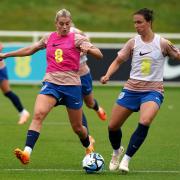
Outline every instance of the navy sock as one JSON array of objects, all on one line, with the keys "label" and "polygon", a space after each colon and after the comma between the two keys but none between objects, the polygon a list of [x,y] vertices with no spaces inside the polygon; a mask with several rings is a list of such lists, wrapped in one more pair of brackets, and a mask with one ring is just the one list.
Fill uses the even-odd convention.
[{"label": "navy sock", "polygon": [[15,107],[19,112],[22,112],[23,108],[24,109],[21,102],[19,98],[16,94],[11,91],[8,92],[4,94],[4,95],[9,98]]},{"label": "navy sock", "polygon": [[100,110],[99,109],[99,106],[97,101],[98,100],[94,99],[94,103],[95,103],[93,107],[91,108],[94,109],[96,111]]},{"label": "navy sock", "polygon": [[28,130],[26,142],[25,146],[28,146],[32,148],[33,149],[36,142],[40,134],[39,132],[31,130]]},{"label": "navy sock", "polygon": [[132,157],[136,152],[144,141],[148,133],[149,126],[146,126],[139,123],[137,128],[131,137],[126,153],[128,156]]},{"label": "navy sock", "polygon": [[85,115],[83,111],[82,116],[82,121],[83,127],[84,125],[87,129],[87,133],[89,134],[89,132],[87,120]]},{"label": "navy sock", "polygon": [[109,138],[112,148],[115,150],[119,149],[121,144],[122,133],[121,129],[119,129],[116,131],[111,131],[109,128],[108,130],[109,134]]},{"label": "navy sock", "polygon": [[80,139],[81,142],[83,146],[87,148],[90,144],[89,137],[88,135],[85,139]]}]

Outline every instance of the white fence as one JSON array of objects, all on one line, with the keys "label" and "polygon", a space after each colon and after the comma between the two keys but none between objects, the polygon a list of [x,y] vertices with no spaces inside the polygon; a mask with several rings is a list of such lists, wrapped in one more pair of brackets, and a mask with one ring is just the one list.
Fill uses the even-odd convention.
[{"label": "white fence", "polygon": [[[32,42],[34,42],[38,41],[40,37],[49,32],[43,31],[15,31],[3,30],[5,31],[0,31],[0,37],[28,37],[32,38]],[[128,32],[84,32],[91,38],[116,38],[118,39],[129,38],[133,37],[136,33]],[[163,37],[169,39],[179,39],[180,41],[180,33],[157,33],[159,34]]]}]

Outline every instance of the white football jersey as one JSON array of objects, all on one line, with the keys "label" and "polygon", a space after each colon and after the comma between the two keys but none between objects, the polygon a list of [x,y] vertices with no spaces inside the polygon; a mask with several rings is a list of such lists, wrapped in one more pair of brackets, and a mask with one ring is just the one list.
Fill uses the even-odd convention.
[{"label": "white football jersey", "polygon": [[135,39],[134,37],[135,42],[133,50],[131,67],[130,78],[138,80],[149,81],[163,81],[163,70],[165,59],[165,57],[163,56],[160,44],[161,38],[159,35],[155,34],[153,41],[149,43],[143,42],[140,35],[135,36]]}]

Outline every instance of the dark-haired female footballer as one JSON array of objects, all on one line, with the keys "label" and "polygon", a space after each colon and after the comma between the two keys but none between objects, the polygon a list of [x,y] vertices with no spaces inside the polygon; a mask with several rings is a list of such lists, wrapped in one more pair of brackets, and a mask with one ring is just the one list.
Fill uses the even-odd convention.
[{"label": "dark-haired female footballer", "polygon": [[[109,165],[109,169],[113,171],[119,168],[120,171],[125,172],[129,172],[129,163],[131,159],[136,152],[140,147],[144,141],[147,136],[149,128],[153,120],[157,114],[161,105],[163,101],[163,66],[165,61],[165,57],[168,56],[172,57],[180,61],[180,51],[173,46],[171,42],[163,38],[159,35],[154,33],[152,29],[153,15],[153,11],[146,8],[139,10],[133,14],[133,19],[135,28],[138,34],[134,38],[130,39],[118,53],[117,57],[114,60],[108,69],[106,73],[101,79],[102,84],[107,83],[107,82],[111,76],[115,73],[123,62],[129,59],[132,59],[130,77],[125,84],[123,89],[118,98],[112,110],[112,114],[110,120],[108,128],[110,142],[113,149],[113,153],[112,158]],[[141,112],[140,113],[139,121],[136,129],[131,137],[125,154],[120,163],[120,157],[123,152],[123,148],[121,144],[122,133],[121,128],[124,123],[132,113],[137,111]]]}]

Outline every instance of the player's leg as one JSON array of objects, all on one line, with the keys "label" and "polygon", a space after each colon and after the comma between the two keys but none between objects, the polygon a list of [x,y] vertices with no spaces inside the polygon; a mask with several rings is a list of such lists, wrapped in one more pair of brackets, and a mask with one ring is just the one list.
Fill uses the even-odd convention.
[{"label": "player's leg", "polygon": [[19,122],[18,120],[18,124],[23,124],[27,121],[30,116],[29,112],[25,109],[24,108],[19,97],[10,89],[10,87],[8,79],[6,67],[4,67],[4,68],[0,70],[0,74],[1,78],[0,83],[0,87],[5,97],[7,97],[12,103],[19,113],[20,117]]},{"label": "player's leg", "polygon": [[90,136],[88,125],[88,123],[85,115],[83,111],[82,116],[82,125],[86,127],[88,135],[89,135],[89,138],[90,142],[94,149],[95,140],[93,136],[91,134]]},{"label": "player's leg", "polygon": [[28,164],[30,159],[30,156],[35,145],[37,140],[38,140],[43,121],[47,115],[51,110],[53,108],[57,101],[53,96],[47,95],[39,94],[36,99],[34,110],[34,113],[32,121],[29,127],[29,129],[27,133],[26,141],[24,150],[18,149],[20,148],[15,149],[15,154],[18,159],[24,164]]},{"label": "player's leg", "polygon": [[124,107],[117,104],[116,103],[113,107],[110,120],[108,127],[109,138],[111,145],[113,149],[112,157],[110,162],[109,164],[109,168],[112,172],[113,171],[117,170],[119,166],[120,158],[124,150],[124,149],[121,145],[121,141],[122,135],[121,128],[120,128],[129,116],[131,115],[132,111]]},{"label": "player's leg", "polygon": [[73,109],[67,108],[67,110],[73,131],[78,135],[80,140],[82,144],[86,149],[86,154],[88,154],[94,151],[93,143],[92,145],[90,142],[90,140],[86,127],[82,125],[82,111],[81,107],[80,109]]},{"label": "player's leg", "polygon": [[5,97],[6,97],[11,101],[14,106],[18,111],[19,113],[23,111],[23,109],[24,109],[22,104],[18,96],[13,92],[12,91],[10,88],[8,80],[3,80],[0,86],[1,86],[1,89]]},{"label": "player's leg", "polygon": [[[82,76],[81,81],[82,88],[81,86],[82,92],[82,96],[84,97],[85,95],[90,93],[92,88],[92,84],[90,84],[90,89],[89,86],[87,83],[89,83],[86,78],[86,74],[85,76]],[[90,142],[93,146],[95,143],[95,139],[91,136],[89,131],[87,119],[85,114],[83,111],[82,117],[82,121],[83,127],[84,125],[87,129],[90,141]]]},{"label": "player's leg", "polygon": [[89,135],[90,142],[92,145],[93,147],[95,143],[95,140],[93,136],[91,134],[90,136],[88,125],[88,123],[85,115],[83,111],[82,116],[82,125],[86,127],[88,135]]},{"label": "player's leg", "polygon": [[97,101],[94,97],[93,92],[92,82],[92,78],[90,73],[87,74],[83,76],[81,76],[82,92],[84,101],[87,107],[88,107],[96,111],[98,115],[101,120],[106,120],[107,118],[106,112],[104,110],[101,106],[100,107]]},{"label": "player's leg", "polygon": [[129,163],[131,159],[137,151],[141,146],[146,138],[148,133],[149,127],[159,110],[159,108],[163,100],[163,96],[159,93],[154,92],[150,93],[147,93],[147,97],[146,95],[143,99],[142,97],[142,103],[140,107],[140,119],[138,125],[136,129],[132,135],[130,139],[130,140],[126,153],[123,158],[120,164],[119,169],[123,171],[124,172],[128,172],[129,170]]},{"label": "player's leg", "polygon": [[99,105],[97,101],[94,97],[92,91],[90,94],[86,95],[83,96],[85,104],[86,104],[86,106],[96,111],[97,114],[100,119],[104,121],[107,119],[107,115],[104,109],[100,106]]},{"label": "player's leg", "polygon": [[75,86],[73,87],[66,87],[66,95],[64,96],[65,100],[64,99],[67,110],[69,118],[73,131],[78,135],[80,140],[82,144],[86,149],[86,153],[90,153],[90,152],[94,151],[93,144],[90,143],[90,139],[88,134],[87,129],[82,123],[82,104],[83,104],[81,87],[79,86]]},{"label": "player's leg", "polygon": [[83,111],[82,112],[82,122],[83,126],[85,126],[87,130],[87,131],[89,135],[89,132],[88,123],[85,115]]}]

